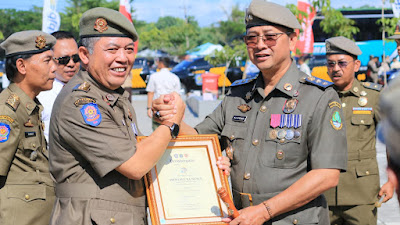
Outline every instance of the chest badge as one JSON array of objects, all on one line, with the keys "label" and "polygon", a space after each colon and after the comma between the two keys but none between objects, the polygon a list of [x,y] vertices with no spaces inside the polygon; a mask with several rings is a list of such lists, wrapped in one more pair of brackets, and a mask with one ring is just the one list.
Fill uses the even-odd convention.
[{"label": "chest badge", "polygon": [[250,106],[246,104],[241,104],[243,105],[239,105],[237,108],[243,113],[247,113],[246,112],[251,110],[251,107]]},{"label": "chest badge", "polygon": [[251,92],[247,92],[245,98],[246,100],[250,100],[250,99],[252,95],[252,93]]},{"label": "chest badge", "polygon": [[366,96],[368,94],[364,91],[361,91],[360,94],[362,96]]},{"label": "chest badge", "polygon": [[34,124],[32,123],[30,117],[27,122],[24,123],[24,126],[27,127],[34,127]]},{"label": "chest badge", "polygon": [[284,85],[284,89],[287,91],[291,91],[293,87],[292,84],[289,83],[285,83]]},{"label": "chest badge", "polygon": [[367,97],[360,97],[358,100],[358,104],[363,107],[364,106],[366,106],[368,102],[368,101]]},{"label": "chest badge", "polygon": [[289,99],[291,100],[287,100],[286,99],[285,104],[283,108],[283,112],[287,114],[292,113],[295,109],[297,107],[298,101],[297,99]]}]

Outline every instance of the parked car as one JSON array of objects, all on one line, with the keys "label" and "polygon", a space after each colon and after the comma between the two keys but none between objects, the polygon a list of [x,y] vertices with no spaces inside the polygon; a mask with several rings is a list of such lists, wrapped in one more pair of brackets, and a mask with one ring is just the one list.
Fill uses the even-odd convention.
[{"label": "parked car", "polygon": [[149,78],[149,75],[155,71],[152,67],[154,63],[154,60],[146,58],[136,58],[134,62],[133,69],[143,68],[142,69],[142,71],[140,73],[141,78],[147,83]]},{"label": "parked car", "polygon": [[[203,58],[189,59],[191,60],[185,60],[176,65],[171,71],[179,77],[181,81],[182,87],[186,93],[192,90],[198,90],[202,88],[202,83],[201,74],[202,74],[214,67],[207,61]],[[242,78],[243,73],[239,67],[229,67],[228,70],[227,77],[231,83],[235,81]]]}]

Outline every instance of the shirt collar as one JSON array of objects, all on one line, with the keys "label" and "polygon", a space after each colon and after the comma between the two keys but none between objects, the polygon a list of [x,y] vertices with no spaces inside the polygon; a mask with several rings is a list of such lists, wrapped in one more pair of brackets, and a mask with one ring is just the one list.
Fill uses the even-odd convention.
[{"label": "shirt collar", "polygon": [[[300,85],[301,74],[298,69],[296,64],[293,59],[292,62],[289,68],[286,72],[278,82],[275,87],[271,92],[271,93],[275,90],[277,90],[281,92],[290,97],[295,97],[299,89]],[[257,79],[255,87],[260,95],[265,98],[266,97],[264,93],[264,83],[262,74],[261,71]]]}]

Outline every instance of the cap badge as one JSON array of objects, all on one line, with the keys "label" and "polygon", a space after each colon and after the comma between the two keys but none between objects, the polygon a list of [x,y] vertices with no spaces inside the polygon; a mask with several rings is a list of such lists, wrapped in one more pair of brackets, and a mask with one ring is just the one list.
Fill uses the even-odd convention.
[{"label": "cap badge", "polygon": [[98,18],[97,20],[96,18],[94,29],[101,33],[102,33],[108,29],[108,25],[106,20],[102,18]]},{"label": "cap badge", "polygon": [[331,50],[331,46],[329,42],[327,42],[326,45],[326,52],[330,52]]},{"label": "cap badge", "polygon": [[46,40],[44,36],[40,35],[38,36],[37,36],[35,41],[36,43],[36,45],[35,46],[40,49],[41,49],[45,48],[46,44]]}]

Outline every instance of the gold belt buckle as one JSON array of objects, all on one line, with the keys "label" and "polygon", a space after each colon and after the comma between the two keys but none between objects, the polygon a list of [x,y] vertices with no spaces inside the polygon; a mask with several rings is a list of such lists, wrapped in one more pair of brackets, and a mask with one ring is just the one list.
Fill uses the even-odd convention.
[{"label": "gold belt buckle", "polygon": [[253,206],[253,202],[252,197],[250,193],[240,193],[240,195],[243,195],[248,196],[250,204],[250,206]]}]

